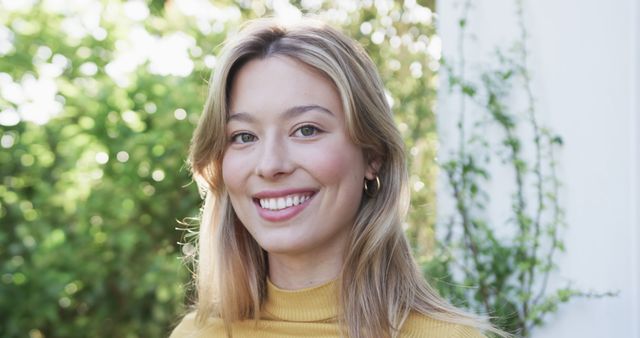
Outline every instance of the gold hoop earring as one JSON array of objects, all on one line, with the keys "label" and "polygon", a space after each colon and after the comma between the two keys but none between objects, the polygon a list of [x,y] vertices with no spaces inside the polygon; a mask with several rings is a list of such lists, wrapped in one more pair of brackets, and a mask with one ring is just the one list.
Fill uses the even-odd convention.
[{"label": "gold hoop earring", "polygon": [[[375,197],[379,192],[381,188],[381,183],[379,178],[377,174],[374,180],[369,180],[365,179],[364,182],[364,190],[368,197]],[[369,185],[371,181],[371,183],[375,182],[375,189],[370,188]]]}]

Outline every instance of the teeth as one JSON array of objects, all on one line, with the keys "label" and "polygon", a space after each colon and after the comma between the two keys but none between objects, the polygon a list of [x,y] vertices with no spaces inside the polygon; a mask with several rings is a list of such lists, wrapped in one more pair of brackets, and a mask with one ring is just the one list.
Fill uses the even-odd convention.
[{"label": "teeth", "polygon": [[259,203],[262,208],[272,210],[281,210],[287,208],[304,203],[307,200],[312,196],[306,195],[290,195],[284,197],[260,199]]}]

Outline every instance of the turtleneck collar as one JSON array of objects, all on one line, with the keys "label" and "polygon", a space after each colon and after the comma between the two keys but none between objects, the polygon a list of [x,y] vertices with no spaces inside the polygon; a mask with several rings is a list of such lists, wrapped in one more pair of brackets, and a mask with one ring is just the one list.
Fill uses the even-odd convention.
[{"label": "turtleneck collar", "polygon": [[267,278],[267,298],[263,306],[263,318],[268,319],[275,319],[294,322],[315,322],[334,321],[337,315],[337,280],[333,280],[317,286],[296,290],[284,290],[279,288],[273,284]]}]

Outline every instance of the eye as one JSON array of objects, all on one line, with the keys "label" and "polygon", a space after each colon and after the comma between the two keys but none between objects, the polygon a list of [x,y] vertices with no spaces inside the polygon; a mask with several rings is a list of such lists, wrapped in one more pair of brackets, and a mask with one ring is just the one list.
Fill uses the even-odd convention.
[{"label": "eye", "polygon": [[321,131],[320,129],[312,125],[304,125],[295,130],[294,135],[294,136],[303,137],[309,137],[313,136],[317,134]]},{"label": "eye", "polygon": [[231,142],[234,143],[243,144],[253,142],[257,139],[255,135],[249,134],[251,133],[241,132],[243,133],[238,133],[233,135],[231,138]]}]

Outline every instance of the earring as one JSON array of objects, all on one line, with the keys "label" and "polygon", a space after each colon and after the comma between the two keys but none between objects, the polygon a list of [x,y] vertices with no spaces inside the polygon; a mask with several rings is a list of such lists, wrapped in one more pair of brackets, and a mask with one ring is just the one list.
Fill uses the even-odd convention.
[{"label": "earring", "polygon": [[[379,192],[381,188],[381,183],[379,178],[377,174],[374,180],[367,180],[365,177],[364,184],[364,190],[368,197],[375,197]],[[370,189],[369,185],[374,183],[375,181],[375,188],[371,187]]]}]

